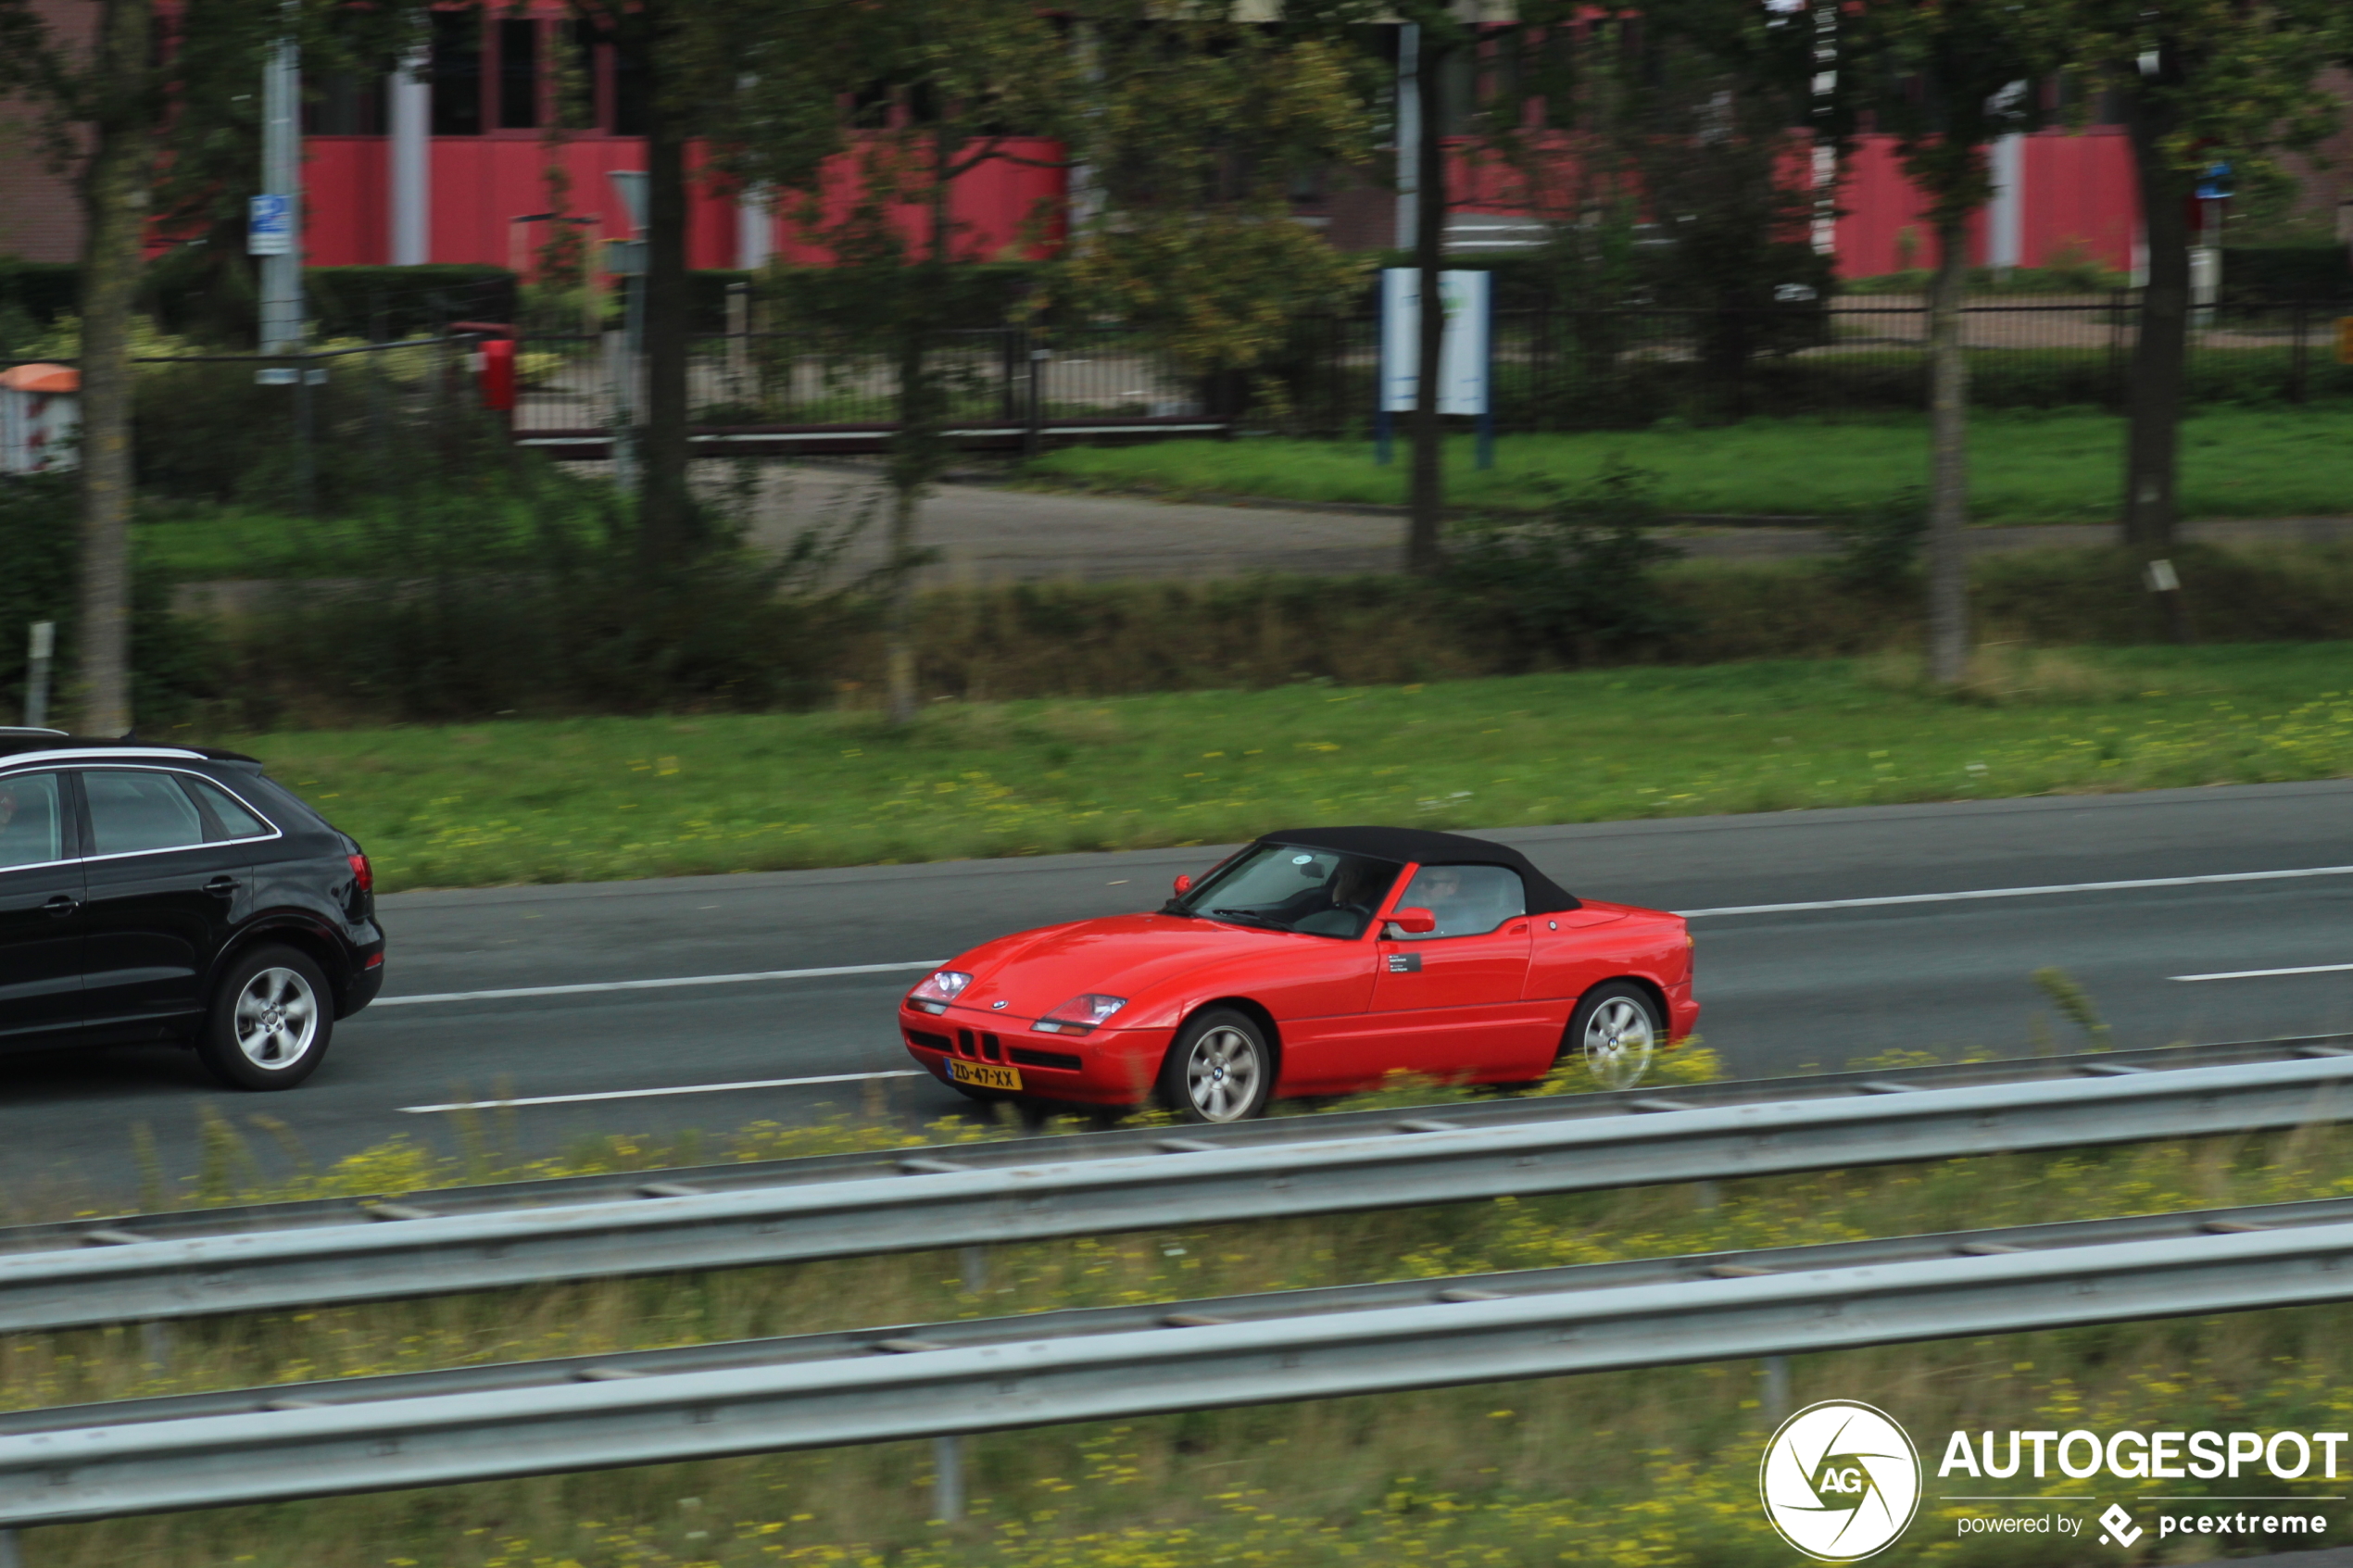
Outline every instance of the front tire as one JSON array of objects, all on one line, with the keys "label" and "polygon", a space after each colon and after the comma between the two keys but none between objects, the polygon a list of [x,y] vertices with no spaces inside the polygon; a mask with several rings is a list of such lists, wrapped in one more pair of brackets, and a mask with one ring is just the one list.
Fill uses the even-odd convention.
[{"label": "front tire", "polygon": [[1164,1063],[1159,1086],[1162,1102],[1191,1123],[1224,1124],[1263,1115],[1274,1086],[1276,1060],[1264,1027],[1251,1016],[1231,1009],[1214,1009],[1198,1014],[1186,1024]]},{"label": "front tire", "polygon": [[329,1045],[333,1022],[333,995],[315,961],[292,947],[271,946],[256,948],[236,961],[217,985],[196,1047],[198,1057],[214,1075],[231,1086],[250,1090],[283,1090],[302,1083],[316,1070]]},{"label": "front tire", "polygon": [[1656,1004],[1642,987],[1624,982],[1609,982],[1585,994],[1574,1010],[1564,1044],[1564,1057],[1575,1052],[1597,1084],[1607,1090],[1634,1087],[1645,1074],[1665,1035]]}]

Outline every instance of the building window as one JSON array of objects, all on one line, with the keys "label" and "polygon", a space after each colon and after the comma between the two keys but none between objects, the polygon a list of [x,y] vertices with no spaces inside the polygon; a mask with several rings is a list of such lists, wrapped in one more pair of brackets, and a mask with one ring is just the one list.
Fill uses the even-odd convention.
[{"label": "building window", "polygon": [[385,133],[387,121],[385,100],[386,79],[383,75],[339,72],[306,81],[303,111],[305,135],[378,135]]},{"label": "building window", "polygon": [[474,135],[483,132],[483,61],[482,16],[478,7],[438,9],[432,12],[431,75],[432,79],[432,134],[438,136]]},{"label": "building window", "polygon": [[636,49],[623,44],[612,49],[613,92],[612,132],[621,136],[640,136],[648,133],[648,80],[644,62]]},{"label": "building window", "polygon": [[536,130],[540,124],[539,45],[540,24],[535,19],[502,19],[498,25],[499,128],[509,130]]}]

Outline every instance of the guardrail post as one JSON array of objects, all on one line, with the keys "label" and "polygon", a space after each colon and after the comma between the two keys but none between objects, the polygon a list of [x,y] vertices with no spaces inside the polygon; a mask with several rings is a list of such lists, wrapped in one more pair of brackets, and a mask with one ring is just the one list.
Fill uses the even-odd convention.
[{"label": "guardrail post", "polygon": [[[960,1522],[964,1517],[965,1495],[961,1436],[950,1435],[934,1438],[935,1469],[933,1518],[950,1524]],[[19,1568],[4,1557],[0,1557],[0,1568]]]},{"label": "guardrail post", "polygon": [[1761,1361],[1761,1373],[1764,1384],[1763,1404],[1768,1423],[1777,1427],[1788,1417],[1790,1402],[1789,1361],[1785,1355],[1770,1355]]},{"label": "guardrail post", "polygon": [[[145,1361],[158,1372],[168,1370],[171,1360],[172,1337],[170,1325],[162,1320],[147,1319],[139,1323],[143,1353]],[[0,1568],[8,1568],[5,1559],[0,1559]]]},{"label": "guardrail post", "polygon": [[0,1526],[0,1568],[22,1568],[22,1558],[20,1554],[18,1531],[14,1528]]},{"label": "guardrail post", "polygon": [[963,1287],[967,1294],[976,1296],[984,1292],[988,1284],[988,1249],[983,1244],[970,1244],[960,1248]]}]

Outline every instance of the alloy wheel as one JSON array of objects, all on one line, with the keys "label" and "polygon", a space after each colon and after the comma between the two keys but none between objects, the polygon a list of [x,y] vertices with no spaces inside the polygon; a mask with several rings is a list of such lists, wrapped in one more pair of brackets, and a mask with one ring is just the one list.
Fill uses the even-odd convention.
[{"label": "alloy wheel", "polygon": [[1596,1007],[1587,1022],[1580,1047],[1585,1063],[1594,1079],[1607,1088],[1633,1087],[1646,1072],[1655,1050],[1656,1029],[1647,1010],[1629,997],[1610,997]]},{"label": "alloy wheel", "polygon": [[1239,1120],[1254,1102],[1264,1066],[1258,1044],[1240,1029],[1220,1024],[1203,1033],[1188,1054],[1185,1069],[1186,1090],[1192,1108],[1205,1122],[1225,1123]]},{"label": "alloy wheel", "polygon": [[233,1034],[238,1049],[252,1064],[269,1070],[281,1071],[302,1060],[319,1037],[319,1000],[308,980],[291,968],[274,967],[258,972],[238,993],[233,1017]]}]

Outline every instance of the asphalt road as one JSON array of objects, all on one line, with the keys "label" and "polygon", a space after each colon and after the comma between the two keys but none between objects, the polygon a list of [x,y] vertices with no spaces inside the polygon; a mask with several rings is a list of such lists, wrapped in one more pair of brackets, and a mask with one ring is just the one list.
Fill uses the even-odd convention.
[{"label": "asphalt road", "polygon": [[[132,1126],[146,1123],[171,1176],[198,1169],[202,1107],[243,1127],[265,1165],[281,1166],[287,1134],[321,1161],[401,1135],[454,1149],[453,1117],[412,1109],[507,1095],[526,1101],[505,1119],[522,1150],[545,1154],[601,1132],[729,1131],[761,1120],[795,1122],[881,1102],[911,1119],[963,1112],[963,1102],[924,1078],[858,1078],[909,1067],[895,1040],[891,1004],[920,970],[612,989],[614,982],[923,963],[1011,929],[1157,904],[1173,875],[1206,866],[1220,851],[1205,848],[709,878],[398,895],[383,900],[391,954],[386,999],[340,1027],[330,1059],[308,1085],[285,1096],[243,1096],[215,1089],[184,1053],[163,1048],[0,1059],[0,1184],[19,1198],[50,1188],[121,1202],[138,1190]],[[1501,833],[1574,892],[1699,913],[1703,1033],[1739,1075],[1836,1068],[1887,1050],[2029,1049],[2038,1029],[2062,1049],[2082,1040],[2029,976],[2055,965],[2082,984],[2123,1046],[2353,1029],[2353,874],[2253,878],[2248,874],[2353,865],[2353,782],[1520,829]],[[2183,982],[2172,976],[2331,965],[2336,972]],[[592,986],[553,994],[403,1001],[460,993]],[[1890,898],[1919,900],[1801,909],[1791,904]],[[2082,890],[2079,884],[2130,881],[2165,885]],[[1954,893],[2073,888],[1975,899]],[[286,1132],[266,1136],[250,1121],[273,1116]],[[741,1083],[770,1086],[647,1095]]]}]

